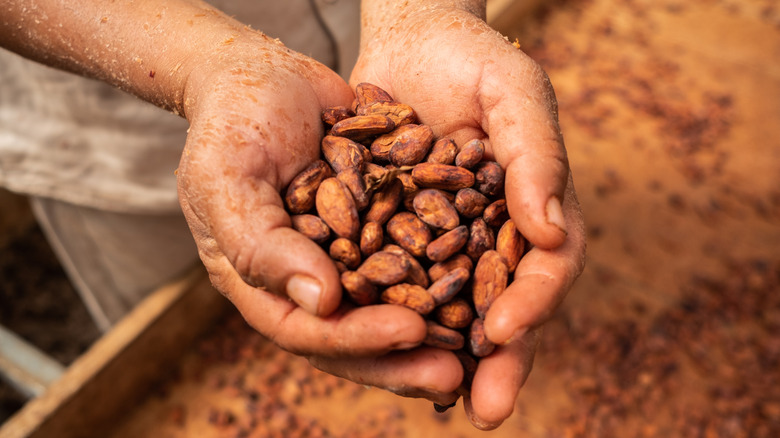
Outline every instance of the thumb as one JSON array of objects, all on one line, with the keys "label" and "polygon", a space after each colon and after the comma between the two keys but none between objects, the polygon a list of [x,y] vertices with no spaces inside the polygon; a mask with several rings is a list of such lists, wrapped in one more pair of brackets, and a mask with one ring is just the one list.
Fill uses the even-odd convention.
[{"label": "thumb", "polygon": [[[316,243],[294,230],[279,191],[279,168],[268,159],[268,154],[256,152],[249,147],[245,155],[222,153],[224,148],[203,146],[204,136],[207,142],[214,134],[193,129],[187,142],[187,149],[179,169],[179,192],[180,202],[214,286],[232,300],[239,291],[247,290],[246,285],[258,286],[280,295],[286,295],[311,314],[325,316],[334,311],[340,303],[341,290],[339,273],[331,259]],[[244,285],[235,284],[236,279],[243,280]],[[230,263],[220,263],[224,257]]]},{"label": "thumb", "polygon": [[256,181],[252,188],[254,197],[244,196],[240,205],[229,201],[234,197],[221,194],[210,196],[208,206],[191,205],[201,197],[190,197],[182,203],[200,250],[201,257],[208,270],[215,287],[233,301],[244,299],[238,296],[247,292],[246,284],[261,287],[280,295],[285,295],[309,313],[320,316],[329,315],[339,306],[341,294],[339,274],[332,261],[318,245],[303,235],[292,229],[290,219],[283,207],[281,199],[271,185]]},{"label": "thumb", "polygon": [[557,105],[554,93],[548,78],[541,68],[535,64],[520,77],[515,77],[512,86],[507,87],[506,78],[495,82],[483,81],[483,92],[485,96],[494,96],[486,112],[486,125],[491,147],[497,160],[505,169],[505,188],[508,210],[521,233],[535,246],[545,249],[556,248],[564,242],[567,233],[562,206],[563,197],[569,174],[569,165],[557,117]]}]

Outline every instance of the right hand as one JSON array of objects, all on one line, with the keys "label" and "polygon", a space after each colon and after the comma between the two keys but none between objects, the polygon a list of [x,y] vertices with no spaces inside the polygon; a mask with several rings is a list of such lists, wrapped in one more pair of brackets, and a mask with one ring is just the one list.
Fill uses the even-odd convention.
[{"label": "right hand", "polygon": [[292,229],[280,192],[298,172],[318,157],[323,130],[320,115],[325,107],[350,104],[354,97],[348,85],[330,69],[258,33],[249,30],[219,52],[208,56],[189,77],[185,93],[184,110],[191,125],[178,172],[180,202],[213,285],[233,303],[250,325],[287,351],[308,357],[312,364],[326,371],[362,384],[376,386],[407,396],[422,396],[445,405],[455,400],[454,392],[462,378],[461,365],[453,356],[432,348],[416,348],[426,335],[426,324],[416,312],[400,306],[386,305],[352,308],[341,302],[340,276],[333,262],[319,246]]}]

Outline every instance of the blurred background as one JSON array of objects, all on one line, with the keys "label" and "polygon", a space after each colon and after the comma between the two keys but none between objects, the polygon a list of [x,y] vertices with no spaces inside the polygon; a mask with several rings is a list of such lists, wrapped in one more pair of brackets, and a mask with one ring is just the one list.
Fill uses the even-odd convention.
[{"label": "blurred background", "polygon": [[[489,21],[546,69],[558,96],[562,126],[575,182],[586,220],[589,242],[587,269],[545,330],[535,368],[517,402],[516,412],[493,436],[566,437],[585,436],[780,437],[780,7],[775,0],[577,0],[513,1],[489,0]],[[205,436],[286,436],[298,429],[301,436],[481,436],[467,422],[460,406],[437,415],[428,402],[405,400],[335,379],[310,369],[305,361],[274,349],[236,320],[229,318],[185,358],[169,384],[139,408],[120,426],[117,436],[188,436],[187,431],[199,430]],[[51,253],[22,198],[0,192],[0,304],[0,322],[67,365],[99,336]],[[0,421],[23,402],[6,388],[0,386]],[[270,419],[264,433],[257,431],[258,418]],[[273,395],[277,402],[263,405],[263,395]]]}]

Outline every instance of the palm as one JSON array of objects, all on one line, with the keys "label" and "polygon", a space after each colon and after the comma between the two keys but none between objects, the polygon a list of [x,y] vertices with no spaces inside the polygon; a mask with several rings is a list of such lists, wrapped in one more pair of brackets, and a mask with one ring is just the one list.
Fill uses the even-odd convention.
[{"label": "palm", "polygon": [[[460,145],[473,138],[483,139],[488,154],[506,169],[506,193],[510,214],[520,230],[534,245],[517,270],[514,281],[488,312],[485,322],[488,336],[500,346],[480,363],[465,407],[475,425],[487,429],[495,427],[511,414],[517,392],[530,371],[537,340],[535,327],[542,323],[559,303],[583,268],[584,244],[581,217],[568,170],[568,164],[557,122],[557,108],[552,88],[540,67],[475,16],[461,11],[431,11],[417,14],[394,24],[386,37],[372,45],[365,45],[351,78],[351,83],[370,82],[385,88],[395,99],[415,107],[421,122],[431,126],[438,137],[449,136]],[[549,206],[554,198],[558,200],[558,220]]]}]

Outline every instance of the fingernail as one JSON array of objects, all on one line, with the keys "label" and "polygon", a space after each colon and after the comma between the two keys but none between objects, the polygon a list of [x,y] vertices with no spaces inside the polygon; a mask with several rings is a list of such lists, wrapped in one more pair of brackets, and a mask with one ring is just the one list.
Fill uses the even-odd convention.
[{"label": "fingernail", "polygon": [[483,431],[488,431],[496,429],[497,427],[501,425],[502,421],[496,423],[484,421],[476,415],[474,411],[470,396],[464,396],[464,405],[466,414],[468,418],[472,425],[479,429]]},{"label": "fingernail", "polygon": [[528,332],[528,328],[524,327],[521,328],[516,330],[503,344],[506,345],[510,344],[515,341],[519,339],[523,336]]},{"label": "fingernail", "polygon": [[308,312],[315,315],[317,314],[322,290],[322,286],[319,281],[309,276],[300,274],[295,274],[288,280],[286,288],[287,295],[301,307]]},{"label": "fingernail", "polygon": [[398,350],[407,350],[411,349],[420,345],[420,342],[401,341],[393,345],[392,348]]},{"label": "fingernail", "polygon": [[565,219],[563,214],[561,202],[556,196],[551,196],[548,200],[546,207],[546,218],[547,222],[556,226],[563,232],[566,234],[567,233],[566,228]]}]

